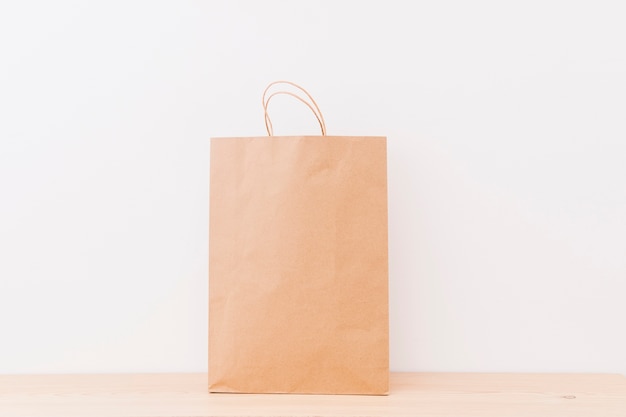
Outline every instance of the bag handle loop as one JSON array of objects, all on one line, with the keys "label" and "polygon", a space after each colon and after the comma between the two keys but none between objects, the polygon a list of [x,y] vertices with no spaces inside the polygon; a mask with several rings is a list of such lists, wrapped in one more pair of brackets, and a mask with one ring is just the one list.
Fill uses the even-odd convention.
[{"label": "bag handle loop", "polygon": [[[271,99],[277,95],[290,95],[306,105],[314,114],[321,128],[322,136],[326,136],[326,127],[324,119],[319,107],[311,95],[302,87],[290,81],[280,81],[274,81],[267,86],[263,93],[262,99],[264,111],[264,116],[266,128],[268,136],[273,136],[273,126],[268,111],[268,106]],[[302,92],[307,96],[311,103],[304,99],[298,95],[291,92],[282,90],[273,93],[268,96],[267,95],[269,89],[276,84],[287,84],[296,88]]]}]

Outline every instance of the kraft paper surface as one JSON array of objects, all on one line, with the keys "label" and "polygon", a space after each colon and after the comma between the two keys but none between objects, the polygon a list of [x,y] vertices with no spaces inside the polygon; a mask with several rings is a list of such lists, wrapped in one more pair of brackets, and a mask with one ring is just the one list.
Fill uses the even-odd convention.
[{"label": "kraft paper surface", "polygon": [[386,138],[322,136],[211,138],[209,265],[209,390],[215,392],[353,394],[386,394],[388,390],[388,276]]}]

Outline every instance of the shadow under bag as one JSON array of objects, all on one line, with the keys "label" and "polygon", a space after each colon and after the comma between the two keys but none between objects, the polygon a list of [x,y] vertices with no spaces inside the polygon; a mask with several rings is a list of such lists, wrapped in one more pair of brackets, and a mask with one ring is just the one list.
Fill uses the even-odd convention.
[{"label": "shadow under bag", "polygon": [[[210,167],[209,296],[209,388],[211,392],[353,394],[387,395],[389,374],[388,319],[387,178],[385,137],[329,136],[319,107],[305,90],[291,82],[279,81],[270,84],[262,96],[268,137],[211,138]],[[272,98],[280,94],[295,97],[313,110],[320,124],[323,136],[274,136],[267,105]],[[288,91],[268,92],[276,83],[298,88],[308,100]]]}]

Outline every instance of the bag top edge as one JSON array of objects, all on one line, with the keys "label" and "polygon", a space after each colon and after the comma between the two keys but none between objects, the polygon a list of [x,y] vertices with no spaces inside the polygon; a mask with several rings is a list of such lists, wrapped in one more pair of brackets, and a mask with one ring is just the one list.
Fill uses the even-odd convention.
[{"label": "bag top edge", "polygon": [[221,136],[215,137],[211,137],[210,139],[272,139],[282,139],[307,138],[323,139],[325,138],[330,139],[334,138],[351,139],[387,139],[386,136],[375,135],[371,136],[347,135],[328,135],[324,136],[318,135],[292,135],[290,136],[248,136],[226,137]]}]

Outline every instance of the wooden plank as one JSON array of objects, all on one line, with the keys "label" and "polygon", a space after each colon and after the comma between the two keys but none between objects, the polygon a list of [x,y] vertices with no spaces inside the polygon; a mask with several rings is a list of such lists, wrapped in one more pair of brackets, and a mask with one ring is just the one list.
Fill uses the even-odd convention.
[{"label": "wooden plank", "polygon": [[208,394],[207,374],[117,374],[95,375],[0,375],[0,416],[22,417],[125,416],[344,416],[519,417],[626,417],[626,377],[615,374],[498,374],[454,373],[392,373],[391,378],[391,394],[387,397],[372,396],[322,395]]}]

